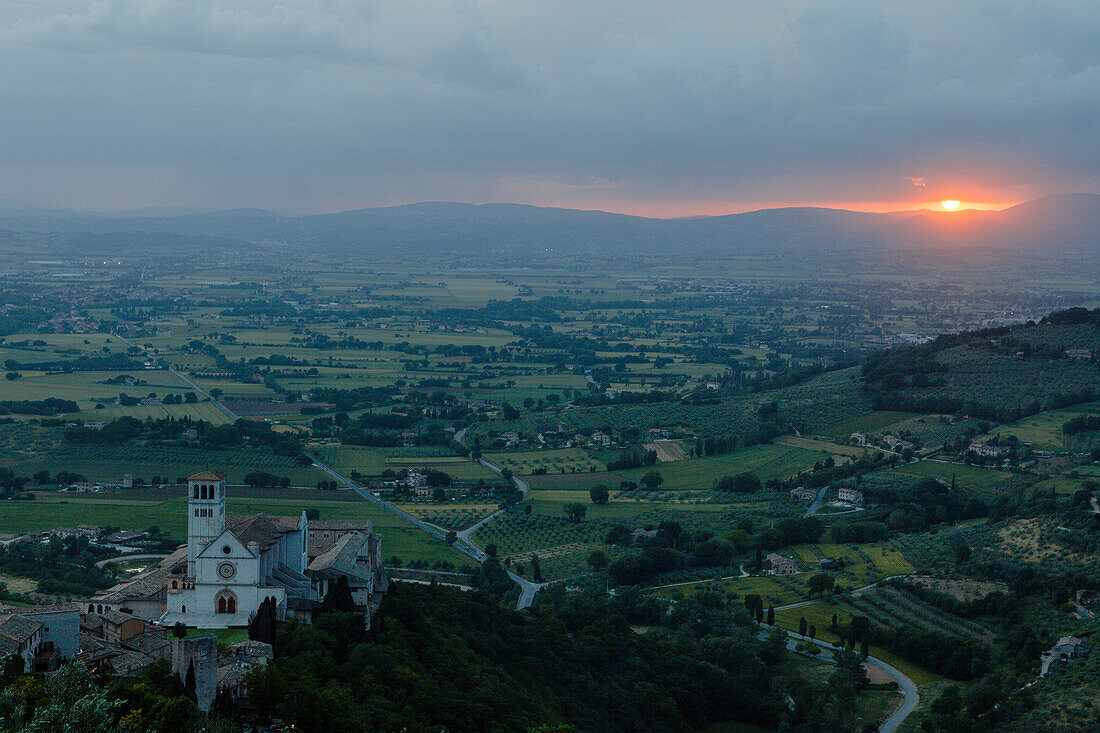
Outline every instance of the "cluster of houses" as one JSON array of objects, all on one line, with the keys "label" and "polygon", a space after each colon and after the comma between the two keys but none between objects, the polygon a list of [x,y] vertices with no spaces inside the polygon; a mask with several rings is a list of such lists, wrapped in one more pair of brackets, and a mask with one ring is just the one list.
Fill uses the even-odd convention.
[{"label": "cluster of houses", "polygon": [[996,445],[976,441],[969,444],[968,451],[981,458],[989,458],[998,459],[1007,457],[1011,449],[1007,446]]},{"label": "cluster of houses", "polygon": [[168,627],[131,614],[107,608],[86,611],[78,603],[21,608],[0,608],[0,660],[16,655],[22,657],[25,670],[34,673],[51,673],[69,659],[83,664],[100,676],[119,678],[132,678],[143,674],[158,660],[168,660],[174,673],[185,679],[189,669],[194,669],[198,704],[207,710],[221,691],[235,701],[242,701],[246,693],[245,679],[253,666],[266,664],[274,655],[270,644],[249,640],[235,643],[219,651],[214,635],[178,639]]},{"label": "cluster of houses", "polygon": [[856,445],[870,448],[877,447],[886,449],[895,452],[901,452],[907,449],[917,449],[916,444],[911,441],[889,434],[881,436],[869,436],[860,432],[855,432],[849,435],[849,440]]},{"label": "cluster of houses", "polygon": [[[563,430],[546,429],[538,432],[536,436],[537,441],[541,447],[547,447],[568,448],[580,446],[608,447],[612,445],[614,441],[611,435],[600,430],[596,430],[589,435],[581,433],[569,433]],[[525,445],[530,442],[517,432],[513,431],[505,431],[498,435],[495,442],[505,448],[512,448]]]},{"label": "cluster of houses", "polygon": [[[856,506],[862,506],[864,502],[864,498],[861,491],[852,487],[843,486],[837,489],[837,501],[846,504]],[[820,489],[808,488],[800,486],[790,491],[791,498],[798,501],[811,501],[815,500]]]},{"label": "cluster of houses", "polygon": [[[278,618],[311,621],[333,585],[346,580],[354,603],[364,611],[368,624],[388,586],[381,555],[381,541],[369,521],[309,521],[305,513],[291,518],[261,514],[238,516],[225,514],[225,477],[205,471],[188,479],[188,543],[136,575],[79,603],[0,610],[0,659],[19,654],[28,670],[49,673],[66,660],[75,659],[104,674],[125,677],[139,675],[158,659],[167,659],[181,679],[194,668],[199,706],[207,710],[219,691],[236,698],[244,694],[243,685],[248,669],[271,658],[270,645],[244,641],[219,652],[214,635],[178,639],[171,631],[178,624],[201,629],[244,628],[263,603],[271,602]],[[99,538],[101,528],[83,524],[71,532]]]},{"label": "cluster of houses", "polygon": [[132,474],[126,474],[120,479],[111,481],[97,482],[81,481],[70,484],[61,488],[61,491],[82,493],[87,492],[116,491],[115,490],[134,488],[135,482]]}]

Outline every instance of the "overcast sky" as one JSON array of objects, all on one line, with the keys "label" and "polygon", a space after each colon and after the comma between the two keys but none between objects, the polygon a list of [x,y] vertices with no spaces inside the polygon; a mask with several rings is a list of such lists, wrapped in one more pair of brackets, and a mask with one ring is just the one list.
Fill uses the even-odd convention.
[{"label": "overcast sky", "polygon": [[903,208],[949,197],[979,203],[1014,202],[1045,193],[1100,190],[1100,1],[908,0],[897,2],[742,0],[638,2],[597,0],[422,2],[418,0],[275,2],[7,0],[0,4],[0,196],[74,208],[114,209],[169,205],[221,208],[251,206],[302,214],[426,200],[511,201],[662,215],[727,212],[787,202]]}]

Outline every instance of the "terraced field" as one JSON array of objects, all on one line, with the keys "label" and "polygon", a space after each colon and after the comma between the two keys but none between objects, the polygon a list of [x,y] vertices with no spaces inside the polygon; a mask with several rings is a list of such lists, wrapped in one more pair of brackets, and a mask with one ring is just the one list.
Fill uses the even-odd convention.
[{"label": "terraced field", "polygon": [[984,643],[992,643],[993,635],[990,630],[970,621],[954,616],[924,602],[905,591],[889,587],[880,587],[839,599],[839,603],[846,606],[854,612],[867,616],[874,624],[888,627],[909,626],[950,636],[967,638]]}]

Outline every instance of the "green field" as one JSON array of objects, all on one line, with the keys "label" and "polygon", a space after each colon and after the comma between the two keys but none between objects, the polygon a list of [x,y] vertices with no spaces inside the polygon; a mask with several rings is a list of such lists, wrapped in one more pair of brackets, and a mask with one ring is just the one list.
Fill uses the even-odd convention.
[{"label": "green field", "polygon": [[818,431],[821,435],[840,440],[847,440],[852,433],[860,433],[867,434],[886,427],[912,416],[912,413],[883,411],[874,411],[859,416],[843,420],[825,427]]},{"label": "green field", "polygon": [[985,494],[998,494],[1014,476],[1006,472],[980,467],[954,463],[946,463],[926,460],[896,468],[898,472],[924,477],[938,478],[950,483],[954,477],[957,486],[973,490]]},{"label": "green field", "polygon": [[[838,636],[829,630],[834,613],[838,618],[838,624],[849,623],[852,613],[841,605],[825,601],[816,603],[776,612],[776,625],[796,633],[800,625],[800,619],[805,618],[807,623],[815,626],[817,639],[831,643],[837,641]],[[886,662],[905,674],[917,684],[924,684],[942,679],[939,675],[919,667],[905,659],[879,647],[869,647],[870,655]]]},{"label": "green field", "polygon": [[1019,441],[1029,444],[1034,448],[1055,451],[1082,450],[1091,446],[1086,434],[1078,436],[1067,436],[1062,429],[1063,425],[1072,418],[1085,413],[1080,410],[1067,409],[1040,413],[1013,424],[999,427],[993,432],[1003,440],[1010,436],[1015,436]]},{"label": "green field", "polygon": [[893,575],[913,572],[913,566],[905,560],[897,549],[887,543],[871,543],[856,545],[821,544],[798,545],[782,549],[780,553],[795,560],[803,572],[788,576],[733,577],[715,581],[701,581],[658,589],[660,593],[667,596],[675,592],[684,595],[691,595],[705,590],[716,591],[735,598],[743,598],[746,594],[757,593],[765,599],[766,605],[780,606],[811,599],[807,586],[808,579],[819,571],[819,561],[824,558],[844,560],[844,569],[827,571],[839,586],[852,590]]},{"label": "green field", "polygon": [[320,460],[346,476],[354,471],[370,476],[377,476],[387,469],[400,472],[415,468],[428,468],[445,472],[454,478],[463,480],[489,479],[498,477],[496,473],[478,463],[454,454],[445,448],[436,446],[400,448],[378,448],[327,444],[310,447],[310,451]]},{"label": "green field", "polygon": [[318,481],[329,477],[313,466],[302,466],[293,458],[252,450],[226,450],[172,446],[148,446],[139,444],[101,445],[63,443],[48,450],[29,456],[9,456],[7,461],[0,460],[18,474],[30,475],[39,470],[76,472],[94,481],[118,480],[125,474],[131,474],[148,482],[156,475],[164,482],[173,482],[205,469],[215,470],[226,475],[230,484],[243,484],[245,475],[255,471],[263,471],[279,476],[287,476],[294,486],[315,486]]},{"label": "green field", "polygon": [[592,459],[586,451],[579,448],[487,453],[483,457],[494,465],[511,470],[515,475],[528,475],[539,469],[546,469],[548,473],[559,474],[564,470],[570,473],[576,472],[588,472],[592,469],[603,471],[606,466]]},{"label": "green field", "polygon": [[792,446],[776,445],[757,445],[720,456],[659,463],[654,466],[611,472],[550,474],[530,477],[526,479],[533,489],[586,490],[596,483],[603,483],[615,490],[623,480],[639,482],[642,476],[651,471],[658,471],[664,479],[658,488],[662,491],[690,491],[710,490],[717,478],[748,471],[755,473],[764,481],[775,478],[786,478],[811,466],[824,458],[821,452]]},{"label": "green field", "polygon": [[[118,526],[124,529],[145,529],[154,525],[182,541],[186,536],[186,500],[182,497],[145,500],[128,495],[141,493],[136,490],[115,496],[88,498],[57,493],[41,494],[33,501],[5,502],[0,518],[0,532],[25,532],[87,524]],[[264,513],[294,516],[307,509],[318,509],[323,520],[370,520],[382,538],[383,555],[388,558],[395,555],[405,562],[420,560],[429,562],[448,561],[460,565],[471,562],[466,556],[375,504],[364,500],[345,501],[323,498],[327,492],[317,492],[318,498],[234,498],[231,488],[226,503],[228,512],[234,514]]]}]

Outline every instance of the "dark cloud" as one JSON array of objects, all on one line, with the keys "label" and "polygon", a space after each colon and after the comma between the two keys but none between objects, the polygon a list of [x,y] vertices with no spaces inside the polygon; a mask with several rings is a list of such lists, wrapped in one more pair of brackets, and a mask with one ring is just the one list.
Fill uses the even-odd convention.
[{"label": "dark cloud", "polygon": [[129,2],[6,3],[0,11],[0,196],[77,206],[126,207],[161,204],[254,205],[298,212],[428,199],[513,200],[626,209],[666,202],[911,201],[962,186],[993,200],[1098,186],[1100,168],[1100,6],[1094,2],[989,1],[843,2],[516,3],[482,2],[263,2],[136,0]]}]

